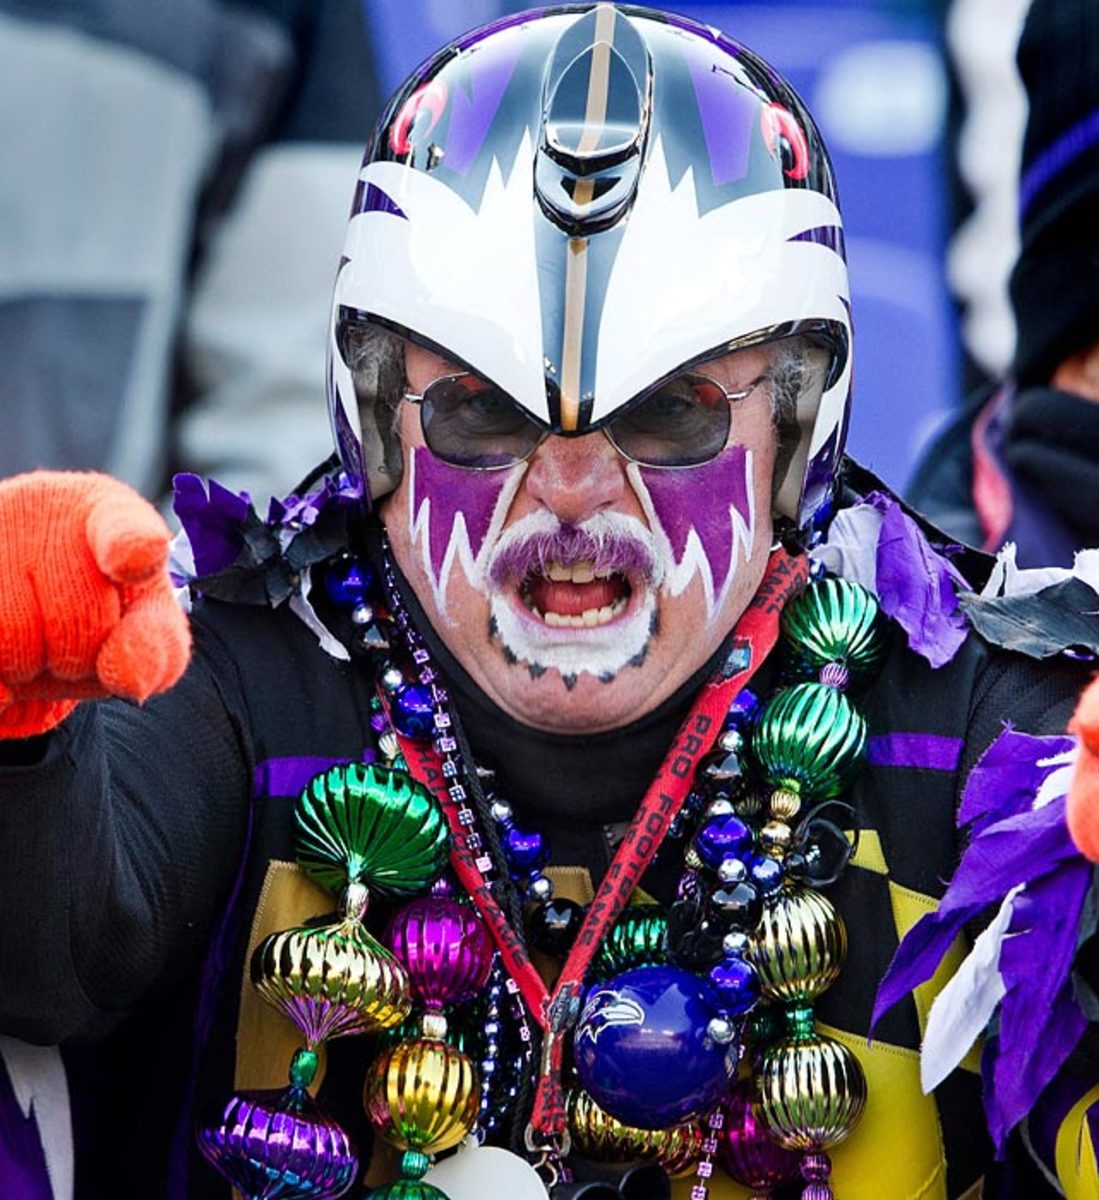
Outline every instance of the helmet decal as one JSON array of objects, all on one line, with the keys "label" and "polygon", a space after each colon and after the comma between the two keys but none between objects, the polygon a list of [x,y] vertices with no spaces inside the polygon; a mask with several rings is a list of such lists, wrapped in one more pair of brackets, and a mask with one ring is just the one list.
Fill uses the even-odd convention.
[{"label": "helmet decal", "polygon": [[[723,603],[737,571],[751,553],[755,530],[753,459],[751,451],[735,445],[712,462],[687,472],[646,468],[632,463],[627,469],[632,486],[670,562],[664,586],[671,595],[680,595],[697,575],[704,587],[708,619],[712,620]],[[699,495],[721,499],[716,503],[699,504]]]},{"label": "helmet decal", "polygon": [[448,90],[445,80],[436,78],[431,80],[415,91],[404,103],[390,127],[389,134],[390,149],[397,156],[409,155],[415,146],[425,145],[435,129],[446,106]]},{"label": "helmet decal", "polygon": [[805,180],[810,168],[810,149],[804,133],[793,115],[779,104],[772,103],[764,106],[760,115],[762,131],[766,145],[773,156],[782,161],[784,175],[791,180]]}]

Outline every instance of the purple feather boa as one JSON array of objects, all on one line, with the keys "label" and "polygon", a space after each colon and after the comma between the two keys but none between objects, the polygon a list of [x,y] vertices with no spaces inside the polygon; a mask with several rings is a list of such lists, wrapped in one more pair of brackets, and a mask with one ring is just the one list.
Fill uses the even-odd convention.
[{"label": "purple feather boa", "polygon": [[1046,761],[1071,749],[1075,742],[1069,737],[1034,737],[1007,729],[983,756],[969,778],[958,814],[959,826],[970,825],[970,842],[937,911],[920,920],[904,939],[878,990],[872,1022],[932,975],[957,935],[973,920],[1000,903],[1012,888],[1023,886],[1013,903],[1010,927],[1001,949],[999,967],[1006,991],[999,1005],[999,1034],[986,1042],[984,1053],[985,1104],[990,1133],[999,1152],[1010,1132],[1030,1111],[1083,1035],[1087,1021],[1074,992],[1072,968],[1093,869],[1072,844],[1065,822],[1065,794],[1054,795],[1036,808],[1036,794],[1057,767]]}]

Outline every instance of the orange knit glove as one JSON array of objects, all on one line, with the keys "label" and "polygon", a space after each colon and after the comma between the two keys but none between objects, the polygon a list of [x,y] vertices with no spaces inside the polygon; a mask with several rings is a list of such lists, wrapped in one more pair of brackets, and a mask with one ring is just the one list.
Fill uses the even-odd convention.
[{"label": "orange knit glove", "polygon": [[81,700],[116,695],[140,701],[175,684],[186,668],[191,646],[187,618],[174,598],[166,569],[170,533],[156,510],[128,486],[102,474],[37,471],[0,482],[0,738],[29,737],[58,725]]},{"label": "orange knit glove", "polygon": [[1067,797],[1066,816],[1070,834],[1078,849],[1091,861],[1099,862],[1099,677],[1082,692],[1068,730],[1080,738],[1079,754]]}]

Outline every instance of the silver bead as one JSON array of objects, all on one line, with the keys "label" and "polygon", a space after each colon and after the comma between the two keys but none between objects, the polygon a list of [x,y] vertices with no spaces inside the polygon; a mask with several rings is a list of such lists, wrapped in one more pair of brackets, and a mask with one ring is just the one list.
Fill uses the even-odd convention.
[{"label": "silver bead", "polygon": [[357,606],[351,611],[350,618],[353,624],[361,627],[366,626],[372,623],[374,619],[374,612],[371,606],[367,604],[362,604]]},{"label": "silver bead", "polygon": [[530,899],[539,902],[545,902],[552,898],[554,891],[553,885],[550,879],[543,875],[537,875],[528,882],[527,894]]},{"label": "silver bead", "polygon": [[735,811],[734,807],[731,801],[724,797],[718,797],[711,802],[708,806],[705,813],[706,817],[718,817],[730,815]]},{"label": "silver bead", "polygon": [[723,883],[729,883],[738,882],[747,876],[747,868],[743,862],[734,858],[726,858],[718,866],[717,873],[719,880]]},{"label": "silver bead", "polygon": [[744,748],[744,740],[742,734],[733,728],[722,733],[717,740],[717,746],[722,750],[731,753],[739,752]]},{"label": "silver bead", "polygon": [[395,692],[404,685],[405,679],[403,674],[400,669],[394,666],[389,666],[382,673],[380,681],[384,690],[391,694]]},{"label": "silver bead", "polygon": [[490,811],[493,820],[499,824],[510,822],[513,817],[513,811],[511,805],[502,799],[497,799],[492,802]]},{"label": "silver bead", "polygon": [[707,1038],[718,1045],[728,1045],[736,1039],[736,1028],[733,1022],[723,1017],[713,1017],[707,1025]]},{"label": "silver bead", "polygon": [[727,957],[740,957],[746,952],[750,942],[749,938],[744,932],[735,930],[726,934],[722,943],[723,954]]}]

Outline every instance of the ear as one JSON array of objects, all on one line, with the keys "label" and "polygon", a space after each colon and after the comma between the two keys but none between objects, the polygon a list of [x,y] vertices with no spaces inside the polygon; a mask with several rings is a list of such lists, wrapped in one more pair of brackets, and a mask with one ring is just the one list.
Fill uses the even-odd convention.
[{"label": "ear", "polygon": [[1082,693],[1069,728],[1080,739],[1079,754],[1067,799],[1066,818],[1070,834],[1077,848],[1091,861],[1099,862],[1099,679],[1095,679]]},{"label": "ear", "polygon": [[1068,357],[1054,371],[1051,382],[1055,388],[1075,395],[1090,402],[1099,402],[1099,339],[1090,346]]}]

